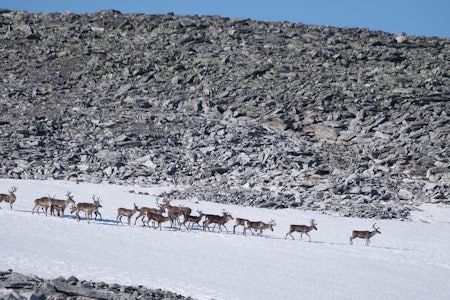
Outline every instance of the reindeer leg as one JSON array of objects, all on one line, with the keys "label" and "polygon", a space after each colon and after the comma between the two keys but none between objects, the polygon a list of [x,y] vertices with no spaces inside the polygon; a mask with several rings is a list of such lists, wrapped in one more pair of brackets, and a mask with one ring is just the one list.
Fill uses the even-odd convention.
[{"label": "reindeer leg", "polygon": [[295,240],[294,235],[293,237],[292,232],[289,232],[286,234],[286,238],[284,239],[287,239],[287,235],[290,235],[293,240]]}]

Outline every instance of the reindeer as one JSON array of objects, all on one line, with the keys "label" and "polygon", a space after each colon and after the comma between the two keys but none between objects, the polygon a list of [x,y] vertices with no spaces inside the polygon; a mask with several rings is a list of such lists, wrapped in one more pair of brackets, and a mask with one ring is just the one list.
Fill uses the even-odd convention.
[{"label": "reindeer", "polygon": [[[246,221],[248,221],[248,219],[238,218],[236,218],[235,221],[236,222],[234,226],[233,227],[233,234],[235,234],[235,228],[238,226],[244,226]],[[250,230],[251,232],[251,229]]]},{"label": "reindeer", "polygon": [[[208,225],[209,225],[213,223],[219,225],[219,232],[221,232],[221,226],[225,227],[227,234],[228,232],[227,228],[224,224],[230,220],[234,219],[230,214],[224,211],[222,216],[208,214],[204,215],[205,219],[203,223],[203,230],[204,232],[206,227],[210,232],[210,229]],[[214,224],[213,231],[215,227],[215,225]]]},{"label": "reindeer", "polygon": [[191,208],[187,207],[179,206],[174,206],[170,205],[170,200],[166,198],[166,199],[163,200],[163,204],[160,206],[166,209],[167,209],[168,215],[168,216],[172,216],[173,218],[171,221],[171,227],[176,222],[180,225],[179,216],[184,215],[190,216],[191,212]]},{"label": "reindeer", "polygon": [[137,211],[141,211],[140,210],[136,205],[134,202],[134,209],[118,208],[118,214],[116,218],[117,222],[121,221],[120,222],[122,225],[123,223],[120,219],[124,216],[126,216],[128,220],[128,225],[130,225],[132,215],[134,215]]},{"label": "reindeer", "polygon": [[370,240],[370,238],[377,234],[381,234],[382,233],[378,230],[380,229],[379,227],[375,227],[376,223],[374,223],[373,226],[374,230],[372,231],[358,231],[354,230],[352,233],[352,235],[350,238],[350,245],[354,244],[353,243],[353,239],[356,238],[362,238],[366,239],[366,246],[369,246]]},{"label": "reindeer", "polygon": [[309,237],[309,241],[311,241],[310,235],[307,233],[309,232],[313,229],[317,230],[316,224],[314,220],[315,219],[311,219],[311,224],[310,226],[304,225],[290,225],[290,229],[288,233],[286,235],[285,239],[287,239],[287,236],[290,235],[294,241],[294,238],[292,234],[294,232],[300,232],[300,241],[302,238],[303,233],[307,235]]},{"label": "reindeer", "polygon": [[260,231],[257,235],[262,236],[262,231],[265,229],[271,229],[269,230],[273,231],[273,226],[275,226],[276,225],[274,220],[272,220],[268,223],[265,223],[261,221],[255,222],[253,222],[246,220],[244,225],[244,229],[243,234],[246,235],[246,230],[249,229],[250,229],[251,232],[253,236],[254,235],[253,231],[251,229],[259,230]]},{"label": "reindeer", "polygon": [[182,223],[180,225],[180,229],[182,225],[183,226],[188,230],[189,230],[187,226],[185,225],[188,221],[189,222],[191,223],[190,227],[191,231],[195,223],[196,224],[199,226],[200,226],[200,222],[203,217],[204,213],[203,215],[202,211],[198,210],[199,216],[185,215],[184,214],[184,219]]},{"label": "reindeer", "polygon": [[55,212],[56,209],[58,212],[58,216],[63,217],[64,217],[64,213],[65,209],[70,202],[73,205],[75,205],[75,201],[73,199],[73,195],[68,191],[66,194],[67,199],[66,200],[62,200],[51,198],[51,204],[50,211],[51,215],[56,215]]},{"label": "reindeer", "polygon": [[34,203],[35,205],[32,211],[32,213],[33,215],[36,210],[39,216],[39,209],[41,208],[45,211],[45,215],[48,216],[48,209],[51,207],[53,198],[49,195],[48,197],[42,197],[34,200]]},{"label": "reindeer", "polygon": [[94,194],[92,198],[93,199],[93,203],[77,203],[77,205],[72,207],[71,212],[71,213],[76,212],[76,216],[78,223],[80,220],[79,212],[84,211],[89,224],[92,217],[92,213],[95,213],[95,219],[97,218],[97,214],[100,214],[101,219],[101,215],[98,211],[98,207],[102,207],[98,196],[96,199]]},{"label": "reindeer", "polygon": [[4,201],[10,204],[10,208],[12,211],[13,204],[16,200],[15,192],[17,191],[17,188],[13,186],[9,191],[8,189],[9,194],[0,194],[0,202]]},{"label": "reindeer", "polygon": [[173,219],[173,216],[169,215],[167,216],[163,216],[160,214],[156,214],[149,212],[147,214],[148,221],[147,219],[147,224],[150,228],[149,224],[150,220],[155,221],[159,225],[157,226],[154,225],[153,227],[155,230],[158,226],[162,231],[161,223],[174,220]]},{"label": "reindeer", "polygon": [[139,213],[140,214],[136,217],[134,225],[136,225],[137,220],[140,218],[141,218],[143,225],[144,226],[145,226],[144,217],[148,215],[148,213],[159,214],[161,214],[165,212],[165,208],[161,205],[156,202],[159,208],[159,209],[157,208],[141,207]]}]

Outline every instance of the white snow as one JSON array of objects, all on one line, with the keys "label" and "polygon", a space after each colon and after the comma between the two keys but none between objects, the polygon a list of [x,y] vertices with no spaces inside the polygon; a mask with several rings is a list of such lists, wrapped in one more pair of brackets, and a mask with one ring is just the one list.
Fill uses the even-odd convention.
[{"label": "white snow", "polygon": [[[80,279],[128,285],[143,285],[149,288],[159,288],[200,299],[450,299],[450,208],[426,204],[412,216],[413,221],[377,220],[338,217],[319,213],[292,209],[272,210],[176,199],[174,203],[191,207],[193,212],[199,209],[206,213],[220,214],[224,208],[235,217],[266,221],[274,219],[277,223],[273,232],[265,231],[263,237],[242,236],[242,227],[237,228],[237,234],[232,234],[234,220],[227,223],[229,233],[205,232],[198,228],[191,231],[169,229],[169,223],[164,223],[162,231],[145,227],[116,224],[117,207],[133,208],[133,202],[140,206],[156,207],[156,195],[173,187],[145,187],[79,183],[60,181],[33,181],[0,179],[0,192],[5,193],[13,186],[17,187],[17,199],[12,211],[7,203],[0,202],[0,270],[13,269],[14,271],[51,279],[60,276],[67,277],[73,275]],[[75,202],[90,202],[93,194],[100,197],[103,206],[100,211],[104,220],[87,223],[85,218],[78,223],[66,208],[66,218],[32,214],[33,200],[49,194],[63,200],[67,191],[73,193]],[[311,232],[311,243],[306,236],[300,242],[298,233],[294,235],[297,240],[284,239],[290,224],[309,224],[310,219],[316,219],[318,230]],[[353,246],[348,245],[351,230],[370,230],[375,221],[383,234],[373,236],[369,248],[362,239],[355,240]]]}]

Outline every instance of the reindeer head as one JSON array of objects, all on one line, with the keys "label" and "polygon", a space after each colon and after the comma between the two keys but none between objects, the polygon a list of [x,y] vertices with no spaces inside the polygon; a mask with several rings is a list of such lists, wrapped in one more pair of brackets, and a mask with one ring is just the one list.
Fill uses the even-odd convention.
[{"label": "reindeer head", "polygon": [[311,222],[312,229],[313,229],[317,230],[317,226],[316,228],[317,222],[316,224],[314,219],[311,219],[310,223]]},{"label": "reindeer head", "polygon": [[140,211],[139,207],[135,205],[137,204],[134,203],[134,208],[138,211]]},{"label": "reindeer head", "polygon": [[223,213],[223,217],[226,217],[227,220],[231,220],[235,219],[230,215],[232,214],[230,214],[225,210],[223,210],[222,213]]},{"label": "reindeer head", "polygon": [[95,203],[97,207],[102,207],[101,203],[100,205],[100,201],[99,197],[95,197],[95,196],[94,194],[92,198],[94,203],[94,205]]},{"label": "reindeer head", "polygon": [[68,202],[73,204],[74,206],[75,202],[73,199],[73,195],[70,195],[72,194],[68,191],[66,194],[66,195]]},{"label": "reindeer head", "polygon": [[274,220],[272,218],[268,224],[270,226],[268,226],[271,231],[275,231],[273,229],[273,226],[277,225],[276,224]]},{"label": "reindeer head", "polygon": [[77,211],[77,208],[74,204],[71,208],[70,213],[75,213],[73,212]]},{"label": "reindeer head", "polygon": [[380,227],[375,227],[376,223],[375,224],[374,222],[373,227],[375,231],[375,233],[381,234],[380,230],[379,232]]}]

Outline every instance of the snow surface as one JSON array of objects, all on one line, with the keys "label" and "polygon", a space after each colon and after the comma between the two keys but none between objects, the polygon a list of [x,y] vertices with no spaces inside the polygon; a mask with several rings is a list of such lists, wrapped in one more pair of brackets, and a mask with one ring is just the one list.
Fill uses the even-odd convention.
[{"label": "snow surface", "polygon": [[[17,199],[12,211],[7,203],[0,202],[0,270],[8,269],[49,279],[74,275],[81,280],[101,281],[126,285],[143,285],[150,288],[159,288],[199,299],[438,299],[450,299],[450,208],[427,204],[413,214],[413,221],[377,220],[338,217],[314,212],[290,209],[275,210],[227,205],[191,200],[174,200],[174,204],[189,206],[194,213],[199,209],[206,213],[220,214],[224,208],[234,216],[267,222],[273,218],[277,224],[273,231],[264,231],[263,237],[241,235],[243,227],[237,227],[237,234],[232,233],[234,221],[227,222],[229,233],[205,232],[198,227],[191,231],[170,229],[168,223],[163,223],[163,230],[145,227],[116,224],[117,207],[133,208],[133,202],[140,206],[156,207],[155,200],[162,191],[169,191],[174,188],[157,186],[151,188],[102,184],[77,183],[62,181],[33,181],[0,179],[0,192],[5,193],[12,185],[17,187]],[[93,194],[100,197],[103,206],[100,210],[104,220],[88,223],[85,218],[78,223],[67,208],[65,218],[31,214],[35,198],[50,195],[64,200],[67,190],[72,193],[76,202],[90,202]],[[298,232],[294,239],[284,239],[290,224],[309,224],[310,219],[316,219],[318,230],[311,232],[311,243],[306,236],[300,241]],[[382,234],[373,236],[369,248],[362,239],[355,240],[353,246],[348,245],[351,230],[370,230],[375,220]]]}]

